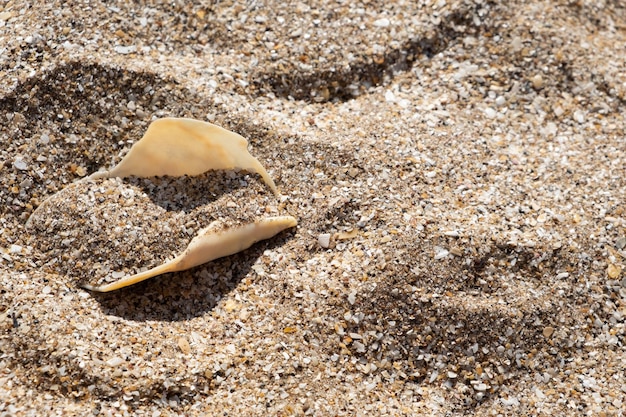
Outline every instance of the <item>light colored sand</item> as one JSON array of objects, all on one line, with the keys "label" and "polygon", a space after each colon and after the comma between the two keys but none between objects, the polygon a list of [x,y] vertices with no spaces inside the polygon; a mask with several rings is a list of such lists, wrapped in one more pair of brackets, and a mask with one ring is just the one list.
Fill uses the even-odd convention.
[{"label": "light colored sand", "polygon": [[[625,409],[626,223],[625,56],[626,10],[617,3],[579,2],[410,2],[362,3],[319,1],[312,6],[271,1],[190,6],[171,2],[150,6],[93,4],[71,7],[43,2],[35,8],[12,2],[0,7],[0,326],[0,412],[10,415],[72,414],[131,415],[463,415],[622,415]],[[252,153],[265,165],[286,198],[281,207],[299,218],[299,227],[244,252],[182,273],[165,276],[101,297],[78,289],[70,278],[37,267],[24,222],[42,200],[86,174],[117,163],[154,117],[185,116],[214,122],[249,138]]]}]

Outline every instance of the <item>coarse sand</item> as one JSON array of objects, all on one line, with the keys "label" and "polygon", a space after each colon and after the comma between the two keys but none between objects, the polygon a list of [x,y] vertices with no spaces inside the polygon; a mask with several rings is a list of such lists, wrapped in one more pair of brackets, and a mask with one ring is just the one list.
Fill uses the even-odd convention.
[{"label": "coarse sand", "polygon": [[[273,1],[155,1],[147,2],[0,2],[0,416],[78,415],[367,416],[624,415],[626,408],[626,135],[626,6],[620,1],[509,1],[470,0],[281,2]],[[167,218],[204,210],[205,201],[184,198],[173,208],[149,195],[144,180],[76,181],[119,162],[155,118],[189,117],[214,123],[248,138],[251,152],[267,168],[282,195],[248,193],[239,186],[220,194],[224,204],[240,200],[251,217],[285,212],[298,218],[299,225],[242,252],[178,273],[168,274],[107,294],[90,293],[77,286],[76,265],[120,265],[131,269],[145,255],[167,257],[181,240],[158,239]],[[109,210],[150,211],[134,231],[118,230],[102,216]],[[50,227],[25,225],[37,208],[53,195]],[[212,218],[207,208],[202,216],[177,222],[192,232]],[[71,235],[93,203],[88,220],[103,227]],[[116,231],[124,234],[123,252],[114,245]],[[100,244],[92,247],[85,236],[97,231]],[[200,177],[187,179],[190,188],[203,185]],[[254,176],[241,181],[262,188]],[[164,245],[164,251],[149,252],[155,243]]]}]

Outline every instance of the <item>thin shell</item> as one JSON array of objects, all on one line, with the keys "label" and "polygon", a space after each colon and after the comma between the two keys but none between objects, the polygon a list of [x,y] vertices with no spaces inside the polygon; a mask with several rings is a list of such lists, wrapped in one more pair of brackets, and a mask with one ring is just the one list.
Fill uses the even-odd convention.
[{"label": "thin shell", "polygon": [[135,143],[121,162],[109,171],[93,173],[91,179],[136,176],[140,177],[198,175],[210,170],[221,170],[240,169],[259,174],[275,194],[277,193],[276,185],[259,161],[247,151],[248,141],[241,136],[211,123],[185,118],[164,118],[153,121],[140,141]]},{"label": "thin shell", "polygon": [[292,216],[281,216],[265,218],[251,224],[215,231],[211,225],[200,232],[190,243],[186,250],[180,255],[170,261],[144,272],[124,277],[117,281],[106,285],[100,286],[82,285],[86,289],[98,292],[108,292],[123,288],[162,274],[186,270],[219,258],[237,253],[250,247],[255,243],[269,238],[288,228],[293,227],[298,223]]}]

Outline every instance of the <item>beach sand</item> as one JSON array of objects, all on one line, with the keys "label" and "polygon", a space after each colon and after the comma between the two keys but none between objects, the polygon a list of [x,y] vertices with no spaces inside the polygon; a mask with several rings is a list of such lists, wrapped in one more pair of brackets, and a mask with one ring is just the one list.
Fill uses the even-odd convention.
[{"label": "beach sand", "polygon": [[[268,0],[241,2],[155,2],[110,5],[103,2],[3,2],[0,11],[0,415],[338,415],[623,415],[625,408],[626,237],[626,141],[624,133],[626,102],[626,8],[619,2],[573,1],[345,1],[285,2]],[[299,225],[237,254],[179,273],[164,275],[112,293],[96,294],[81,289],[66,268],[43,263],[35,232],[25,224],[43,200],[93,172],[116,165],[155,118],[188,117],[215,123],[248,138],[251,152],[265,166],[281,191],[280,208],[298,219]],[[79,241],[71,242],[59,262],[70,261]]]}]

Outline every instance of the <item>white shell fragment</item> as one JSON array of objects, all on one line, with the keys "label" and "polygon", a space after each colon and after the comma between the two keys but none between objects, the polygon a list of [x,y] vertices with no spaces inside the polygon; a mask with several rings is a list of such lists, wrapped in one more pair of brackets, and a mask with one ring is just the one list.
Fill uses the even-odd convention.
[{"label": "white shell fragment", "polygon": [[[183,271],[225,256],[232,255],[298,224],[294,217],[280,214],[280,205],[276,198],[277,191],[273,181],[258,160],[248,153],[246,140],[240,136],[211,124],[193,120],[168,118],[153,122],[144,136],[117,166],[106,172],[99,172],[75,183],[47,199],[30,217],[26,225],[35,232],[31,244],[38,251],[33,260],[43,268],[71,277],[83,288],[98,292],[107,292],[123,288],[165,273]],[[273,190],[268,192],[261,180]],[[110,260],[109,252],[118,254]]]},{"label": "white shell fragment", "polygon": [[210,226],[200,232],[191,242],[183,254],[170,261],[142,273],[125,277],[113,283],[101,286],[83,285],[83,288],[93,291],[102,292],[107,292],[119,289],[165,273],[183,271],[216,259],[236,253],[248,248],[256,242],[267,239],[290,227],[294,227],[297,223],[296,219],[291,216],[281,216],[262,219],[256,222],[242,226],[216,231]]},{"label": "white shell fragment", "polygon": [[185,118],[162,118],[151,123],[141,140],[135,143],[121,162],[109,171],[93,173],[91,179],[135,176],[140,177],[198,175],[210,170],[225,170],[240,169],[259,174],[275,194],[277,193],[276,185],[260,162],[247,151],[248,141],[241,136],[211,123]]}]

